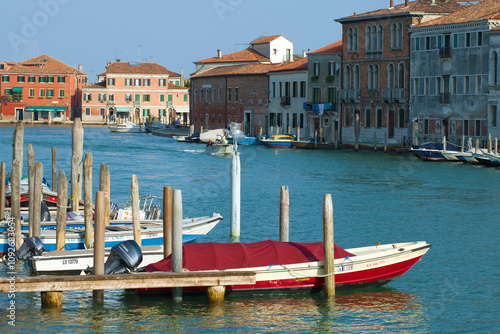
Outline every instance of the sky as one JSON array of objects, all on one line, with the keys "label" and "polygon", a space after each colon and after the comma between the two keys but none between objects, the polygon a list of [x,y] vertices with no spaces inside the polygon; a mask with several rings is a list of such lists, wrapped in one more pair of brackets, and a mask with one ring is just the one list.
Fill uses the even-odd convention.
[{"label": "sky", "polygon": [[[114,61],[118,58],[125,61],[155,62],[174,72],[183,74],[187,77],[196,70],[193,62],[216,56],[218,48],[225,54],[244,50],[251,41],[262,35],[282,35],[294,43],[294,54],[301,54],[303,49],[313,51],[341,39],[341,25],[333,20],[340,18],[389,6],[389,0],[316,0],[308,1],[290,0],[286,1],[276,0],[149,0],[138,1],[124,0],[16,0],[3,7],[0,13],[0,60],[11,61],[22,61],[42,54],[46,54],[76,68],[81,64],[91,83],[96,82],[96,76],[104,72],[107,61]],[[396,0],[394,4],[404,3],[404,0]]]}]

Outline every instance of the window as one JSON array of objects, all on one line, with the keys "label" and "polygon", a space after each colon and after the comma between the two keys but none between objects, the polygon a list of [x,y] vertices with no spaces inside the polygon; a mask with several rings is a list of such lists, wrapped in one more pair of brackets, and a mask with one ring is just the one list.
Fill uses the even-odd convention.
[{"label": "window", "polygon": [[160,94],[160,102],[165,102],[165,95],[164,94]]},{"label": "window", "polygon": [[440,95],[441,93],[441,77],[436,77],[435,88],[435,93],[436,95]]},{"label": "window", "polygon": [[313,75],[318,76],[320,75],[320,64],[319,62],[315,62],[313,65]]},{"label": "window", "polygon": [[321,89],[322,88],[317,87],[313,88],[313,103],[321,103]]},{"label": "window", "polygon": [[376,90],[379,89],[379,69],[378,65],[369,65],[368,70],[368,89],[372,89]]},{"label": "window", "polygon": [[[222,89],[220,86],[218,89],[218,102],[220,103],[222,100]],[[187,102],[186,100],[185,102]]]},{"label": "window", "polygon": [[475,135],[476,137],[480,137],[481,135],[481,122],[480,120],[476,120],[475,123]]},{"label": "window", "polygon": [[135,80],[134,78],[134,86],[141,86],[141,80],[140,78],[136,78]]},{"label": "window", "polygon": [[132,100],[132,94],[125,94],[125,102],[131,102]]},{"label": "window", "polygon": [[150,86],[150,79],[143,79],[143,86]]},{"label": "window", "polygon": [[389,89],[393,89],[395,86],[395,69],[393,63],[389,64],[387,71],[387,88]]},{"label": "window", "polygon": [[415,51],[419,51],[420,49],[420,38],[416,38],[414,39],[415,43]]},{"label": "window", "polygon": [[125,86],[132,86],[132,79],[130,78],[125,78]]},{"label": "window", "polygon": [[[334,87],[330,87],[327,89],[328,95],[328,102],[333,104],[334,105],[335,105],[336,101],[336,88]],[[333,109],[335,107],[333,106],[332,106]]]},{"label": "window", "polygon": [[298,88],[297,86],[298,82],[294,81],[292,84],[292,97],[295,97],[293,98],[297,97],[297,92],[298,94],[297,88]]},{"label": "window", "polygon": [[114,86],[115,84],[115,78],[108,78],[108,85],[110,86]]},{"label": "window", "polygon": [[150,95],[148,94],[143,94],[143,102],[150,102]]},{"label": "window", "polygon": [[350,89],[351,87],[351,69],[349,65],[348,64],[345,68],[344,73],[344,88],[346,89]]},{"label": "window", "polygon": [[86,116],[90,116],[91,114],[91,108],[87,108],[89,107],[85,108],[85,114]]},{"label": "window", "polygon": [[469,94],[470,92],[470,78],[469,76],[465,76],[464,90],[464,94]]},{"label": "window", "polygon": [[48,89],[47,92],[47,98],[53,98],[54,96],[54,89]]},{"label": "window", "polygon": [[175,85],[179,86],[180,85],[180,81],[179,80],[175,80]]},{"label": "window", "polygon": [[64,98],[64,89],[59,89],[59,98]]},{"label": "window", "polygon": [[159,79],[159,86],[166,86],[166,79]]},{"label": "window", "polygon": [[45,83],[47,80],[48,79],[44,76],[40,76],[39,79],[39,83]]},{"label": "window", "polygon": [[490,123],[492,127],[497,127],[498,119],[497,107],[496,105],[492,105],[490,109]]},{"label": "window", "polygon": [[54,83],[54,77],[52,76],[48,76],[47,79],[47,83]]},{"label": "window", "polygon": [[425,134],[429,134],[429,121],[428,119],[424,119],[424,128],[423,133]]},{"label": "window", "polygon": [[382,126],[382,109],[377,109],[376,112],[376,126],[377,128],[381,128]]},{"label": "window", "polygon": [[34,97],[34,90],[35,89],[31,88],[29,90],[29,97],[32,97],[30,98]]},{"label": "window", "polygon": [[305,81],[301,81],[300,84],[300,96],[301,98],[305,98],[306,94],[306,83]]},{"label": "window", "polygon": [[469,134],[469,120],[464,120],[463,123],[463,134],[464,136],[468,136]]},{"label": "window", "polygon": [[25,81],[25,76],[18,76],[17,78],[17,82],[24,83]]},{"label": "window", "polygon": [[458,46],[458,34],[454,34],[453,37],[453,48],[457,48]]},{"label": "window", "polygon": [[196,88],[194,91],[194,101],[196,104],[197,100],[198,91]]},{"label": "window", "polygon": [[109,94],[108,98],[109,96],[109,101],[114,102],[115,101],[114,96],[114,94]]},{"label": "window", "polygon": [[477,32],[477,46],[482,46],[483,43],[482,42],[483,37],[482,32]]},{"label": "window", "polygon": [[330,76],[334,76],[335,74],[336,63],[332,61],[330,61],[328,65],[328,75]]},{"label": "window", "polygon": [[272,82],[272,97],[275,98],[276,96],[276,83],[274,82]]},{"label": "window", "polygon": [[239,88],[237,87],[235,87],[235,102],[238,102],[239,100]]},{"label": "window", "polygon": [[405,128],[405,110],[403,109],[399,109],[398,120],[398,127],[401,128]]},{"label": "window", "polygon": [[291,51],[290,49],[286,49],[285,60],[286,61],[290,61],[291,57]]},{"label": "window", "polygon": [[471,33],[466,33],[466,47],[470,47],[471,45]]},{"label": "window", "polygon": [[39,96],[41,97],[45,97],[45,89],[40,89],[40,93]]},{"label": "window", "polygon": [[231,96],[232,92],[231,93],[231,88],[227,88],[227,95],[228,93],[227,101],[230,102],[231,102],[231,98],[232,100]]},{"label": "window", "polygon": [[140,102],[140,94],[135,94],[135,98],[134,96],[135,99],[135,102]]},{"label": "window", "polygon": [[65,77],[63,76],[59,76],[58,79],[58,83],[65,83]]},{"label": "window", "polygon": [[279,86],[278,97],[280,97],[281,99],[282,95],[282,82],[279,82]]},{"label": "window", "polygon": [[481,94],[482,90],[482,78],[479,74],[477,77],[476,92],[477,95]]},{"label": "window", "polygon": [[28,78],[28,82],[31,83],[35,83],[35,76],[29,76]]},{"label": "window", "polygon": [[105,109],[106,108],[100,108],[100,115],[102,116],[106,114]]},{"label": "window", "polygon": [[[183,97],[183,102],[187,103],[188,101],[188,94],[184,94]],[[219,97],[220,99],[220,96]]]},{"label": "window", "polygon": [[364,123],[366,128],[370,128],[371,126],[371,109],[366,109],[365,112],[365,119]]},{"label": "window", "polygon": [[204,89],[200,89],[200,103],[203,103]]},{"label": "window", "polygon": [[2,78],[2,82],[10,82],[10,76],[7,75],[3,75]]},{"label": "window", "polygon": [[168,102],[173,102],[173,95],[172,94],[168,94],[167,99],[168,97]]},{"label": "window", "polygon": [[4,64],[0,64],[0,70],[4,70]]}]

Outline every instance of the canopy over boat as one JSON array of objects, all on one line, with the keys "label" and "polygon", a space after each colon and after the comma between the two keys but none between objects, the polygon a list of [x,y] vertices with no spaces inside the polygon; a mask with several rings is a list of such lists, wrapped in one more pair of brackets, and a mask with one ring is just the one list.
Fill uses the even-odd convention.
[{"label": "canopy over boat", "polygon": [[[282,242],[267,240],[254,243],[211,243],[189,244],[183,245],[183,268],[193,271],[212,270],[222,270],[266,266],[275,264],[284,265],[319,261],[323,261],[324,257],[323,242],[308,243]],[[145,270],[149,272],[162,271],[170,272],[172,268],[171,259],[171,255],[166,258],[156,263],[151,264],[145,267]],[[339,246],[335,244],[334,253],[336,259],[355,256]]]}]

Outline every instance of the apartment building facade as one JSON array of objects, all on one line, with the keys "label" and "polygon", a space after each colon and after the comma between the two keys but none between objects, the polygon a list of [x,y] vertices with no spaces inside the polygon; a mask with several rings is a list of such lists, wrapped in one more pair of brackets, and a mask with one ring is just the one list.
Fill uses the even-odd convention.
[{"label": "apartment building facade", "polygon": [[121,118],[147,119],[153,117],[170,124],[178,116],[186,126],[189,118],[189,88],[173,83],[184,83],[185,79],[182,74],[175,73],[156,63],[117,62],[107,64],[105,72],[98,75],[96,84],[89,85],[83,89],[82,99],[83,111],[82,120],[95,121],[116,117]]},{"label": "apartment building facade", "polygon": [[81,115],[81,103],[82,89],[87,83],[87,75],[82,70],[82,65],[77,69],[47,55],[42,55],[20,62],[0,61],[0,92],[1,96],[0,109],[1,117],[6,120],[60,121],[68,120]]}]

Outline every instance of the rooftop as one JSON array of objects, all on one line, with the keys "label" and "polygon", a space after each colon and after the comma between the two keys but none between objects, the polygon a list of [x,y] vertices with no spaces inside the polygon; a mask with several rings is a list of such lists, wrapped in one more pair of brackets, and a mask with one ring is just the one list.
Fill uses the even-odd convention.
[{"label": "rooftop", "polygon": [[270,71],[280,66],[282,64],[244,64],[242,65],[224,66],[211,69],[191,76],[191,79],[196,78],[217,76],[230,75],[251,75],[266,74]]},{"label": "rooftop", "polygon": [[82,75],[86,75],[85,73],[58,60],[49,56],[44,54],[21,62],[6,62],[10,67],[7,73],[24,74],[50,74],[57,75],[72,74],[74,73]]}]

